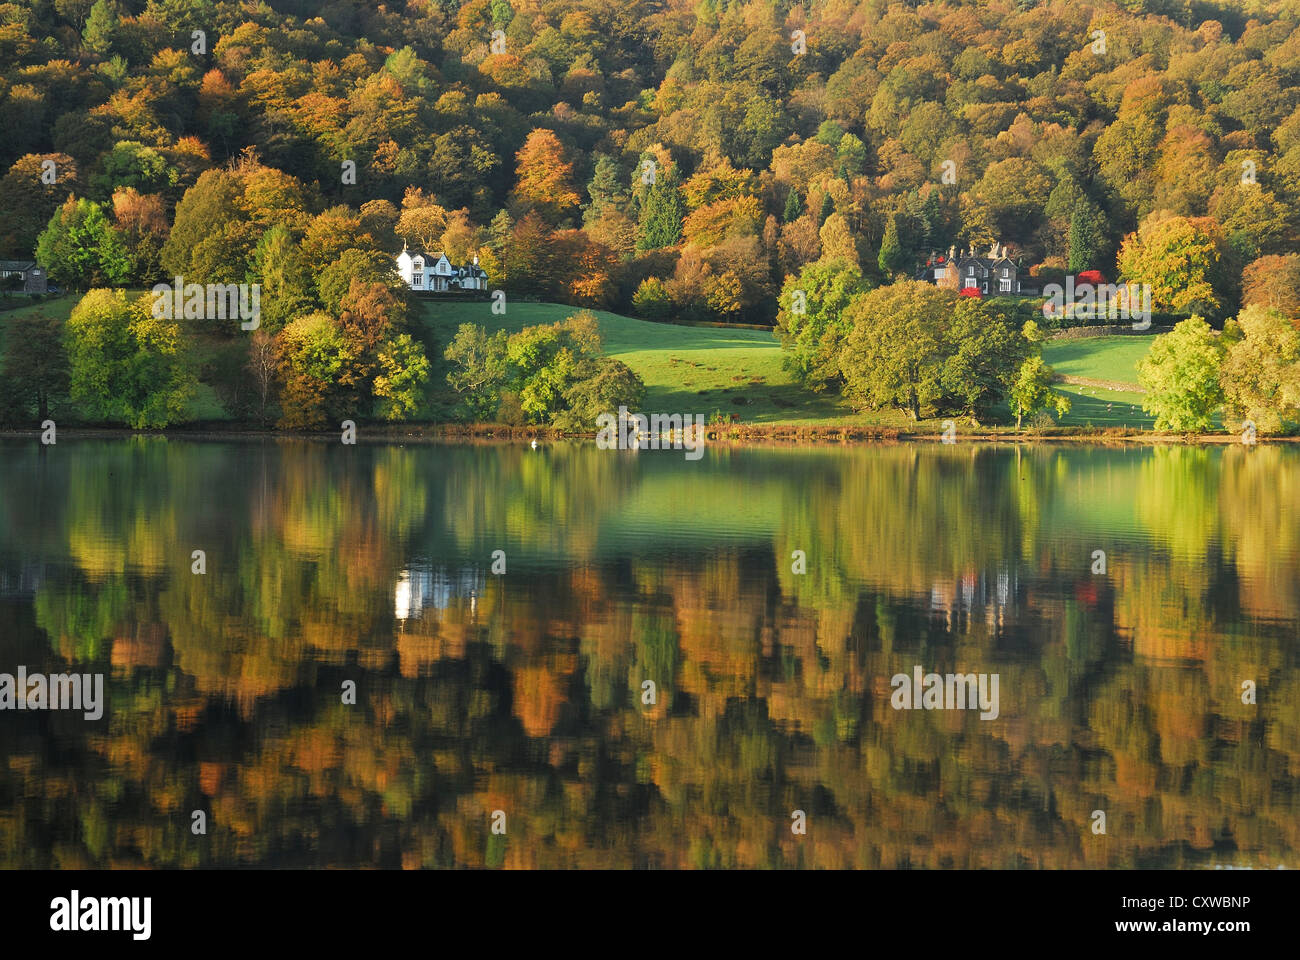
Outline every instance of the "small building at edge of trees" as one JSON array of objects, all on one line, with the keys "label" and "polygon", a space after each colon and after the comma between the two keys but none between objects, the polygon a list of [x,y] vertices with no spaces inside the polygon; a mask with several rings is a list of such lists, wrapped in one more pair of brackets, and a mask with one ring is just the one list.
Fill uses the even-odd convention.
[{"label": "small building at edge of trees", "polygon": [[454,266],[442,251],[408,250],[405,246],[396,259],[398,272],[412,291],[423,292],[486,291],[488,281],[487,274],[480,266],[476,255],[470,265]]},{"label": "small building at edge of trees", "polygon": [[916,274],[916,279],[954,290],[975,289],[982,296],[1033,296],[1039,293],[1038,288],[1029,286],[1022,280],[1020,263],[1008,256],[1006,246],[995,242],[984,256],[977,255],[973,248],[961,252],[950,246],[947,256],[931,255]]}]

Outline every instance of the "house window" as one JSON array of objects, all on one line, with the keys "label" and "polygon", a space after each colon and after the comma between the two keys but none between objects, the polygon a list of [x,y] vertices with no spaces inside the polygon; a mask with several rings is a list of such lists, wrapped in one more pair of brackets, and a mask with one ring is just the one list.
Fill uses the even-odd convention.
[{"label": "house window", "polygon": [[945,274],[945,267],[936,267],[934,273],[935,279],[940,280],[944,278]]},{"label": "house window", "polygon": [[416,273],[413,278],[413,287],[422,287],[422,274]]},{"label": "house window", "polygon": [[1009,276],[1009,269],[1004,267],[1002,271],[1002,276],[1005,278]]},{"label": "house window", "polygon": [[1000,292],[1011,292],[1011,280],[1005,278],[1000,280],[999,287]]}]

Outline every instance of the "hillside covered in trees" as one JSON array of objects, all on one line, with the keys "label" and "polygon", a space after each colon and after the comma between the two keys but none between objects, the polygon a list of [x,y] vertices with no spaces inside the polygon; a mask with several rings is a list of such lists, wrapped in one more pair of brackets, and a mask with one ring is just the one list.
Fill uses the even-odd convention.
[{"label": "hillside covered in trees", "polygon": [[[1300,43],[1295,12],[1282,3],[848,3],[581,2],[214,3],[203,0],[56,0],[0,4],[0,63],[3,256],[31,256],[39,233],[69,194],[95,202],[121,239],[121,262],[104,263],[105,279],[143,284],[182,270],[200,281],[258,273],[254,252],[266,229],[281,223],[299,240],[328,233],[324,212],[363,224],[342,234],[390,250],[404,241],[448,250],[455,262],[481,252],[495,283],[590,305],[626,305],[646,277],[659,278],[670,301],[716,316],[772,317],[779,279],[832,250],[878,276],[883,264],[907,271],[931,250],[1005,243],[1028,264],[1113,271],[1122,238],[1161,210],[1188,220],[1186,243],[1204,234],[1236,268],[1214,279],[1228,304],[1241,266],[1294,245],[1300,184]],[[250,149],[276,176],[237,204],[203,177]],[[322,237],[303,251],[318,272],[337,251]],[[186,220],[225,229],[195,245]],[[81,263],[70,281],[89,285],[95,266]],[[1253,171],[1258,188],[1243,202],[1243,170]],[[46,158],[58,166],[55,183],[41,183]]]},{"label": "hillside covered in trees", "polygon": [[[0,4],[0,171],[0,257],[37,257],[65,288],[144,287],[182,275],[187,282],[261,284],[264,336],[237,340],[226,326],[207,330],[199,375],[237,416],[260,394],[265,409],[268,363],[278,370],[282,423],[305,425],[354,406],[373,416],[404,417],[420,409],[447,344],[420,343],[395,301],[406,294],[391,272],[392,255],[407,245],[482,264],[493,290],[649,318],[777,323],[799,379],[814,390],[852,376],[827,360],[822,326],[790,317],[791,288],[814,290],[832,307],[914,271],[930,254],[1003,245],[1038,285],[1087,271],[1152,287],[1156,311],[1222,322],[1250,302],[1299,315],[1300,21],[1290,4],[1127,0],[1123,3],[660,2],[613,0],[241,4],[203,0],[43,0]],[[319,403],[320,367],[366,387],[357,403]]]}]

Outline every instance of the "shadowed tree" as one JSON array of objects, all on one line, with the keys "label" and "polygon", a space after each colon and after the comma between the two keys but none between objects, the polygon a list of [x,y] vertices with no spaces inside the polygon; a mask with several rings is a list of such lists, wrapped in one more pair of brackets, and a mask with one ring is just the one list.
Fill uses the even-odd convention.
[{"label": "shadowed tree", "polygon": [[60,319],[36,312],[11,315],[7,322],[3,365],[0,369],[0,411],[14,420],[23,420],[33,411],[38,421],[45,421],[53,407],[67,398],[69,387],[68,361],[63,343],[64,325]]}]

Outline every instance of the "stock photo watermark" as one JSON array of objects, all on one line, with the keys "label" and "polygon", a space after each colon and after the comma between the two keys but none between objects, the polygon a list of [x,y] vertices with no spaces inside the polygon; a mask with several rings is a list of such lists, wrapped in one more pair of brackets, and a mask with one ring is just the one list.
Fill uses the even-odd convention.
[{"label": "stock photo watermark", "polygon": [[26,666],[19,665],[16,674],[0,673],[0,710],[37,710],[82,711],[86,720],[99,720],[103,713],[104,703],[104,674],[56,674],[28,673]]},{"label": "stock photo watermark", "polygon": [[598,432],[595,445],[601,450],[685,450],[685,460],[696,461],[702,457],[705,440],[706,417],[702,414],[652,414],[630,413],[627,407],[621,405],[617,414],[603,413],[596,417]]},{"label": "stock photo watermark", "polygon": [[185,283],[183,277],[176,276],[172,284],[160,283],[151,288],[154,299],[152,314],[155,319],[241,320],[240,329],[247,331],[255,330],[261,325],[261,284],[247,284]]},{"label": "stock photo watermark", "polygon": [[1152,324],[1152,288],[1150,284],[1138,284],[1076,283],[1075,276],[1069,275],[1064,285],[1053,283],[1043,286],[1044,304],[1042,310],[1045,318],[1064,317],[1081,320],[1108,319],[1131,321],[1134,330],[1147,330]]},{"label": "stock photo watermark", "polygon": [[891,697],[891,706],[896,710],[924,709],[929,710],[980,710],[980,720],[995,720],[999,715],[999,674],[952,674],[925,673],[921,665],[916,665],[911,676],[902,673],[892,676],[890,684],[894,691]]}]

